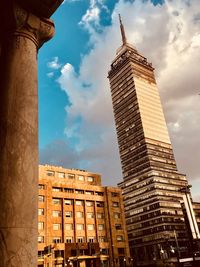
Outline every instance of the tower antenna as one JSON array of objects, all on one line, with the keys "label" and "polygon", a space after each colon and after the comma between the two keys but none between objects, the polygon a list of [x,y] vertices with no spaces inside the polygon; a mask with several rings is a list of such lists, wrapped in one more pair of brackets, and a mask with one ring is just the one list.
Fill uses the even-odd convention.
[{"label": "tower antenna", "polygon": [[121,19],[121,15],[119,14],[120,27],[121,31],[122,41],[123,45],[126,45],[127,43],[125,32],[124,26]]}]

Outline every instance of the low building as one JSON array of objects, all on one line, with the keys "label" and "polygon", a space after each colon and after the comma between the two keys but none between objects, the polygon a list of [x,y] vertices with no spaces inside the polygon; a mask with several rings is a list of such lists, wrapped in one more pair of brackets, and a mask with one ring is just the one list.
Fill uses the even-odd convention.
[{"label": "low building", "polygon": [[121,191],[119,188],[111,187],[103,187],[101,184],[101,175],[89,172],[83,170],[71,169],[46,165],[45,166],[39,165],[39,194],[38,198],[39,202],[38,211],[38,266],[55,266],[59,267],[64,266],[88,267],[105,266],[114,267],[123,266],[132,266],[132,260],[130,258],[127,235],[125,225],[124,210]]}]

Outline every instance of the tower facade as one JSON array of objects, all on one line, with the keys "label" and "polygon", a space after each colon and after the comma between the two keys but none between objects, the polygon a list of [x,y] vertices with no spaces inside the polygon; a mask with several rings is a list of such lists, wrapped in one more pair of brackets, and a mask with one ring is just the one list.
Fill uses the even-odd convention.
[{"label": "tower facade", "polygon": [[132,255],[137,259],[138,265],[147,265],[160,260],[169,259],[175,255],[183,254],[186,249],[187,234],[185,230],[184,218],[181,206],[182,196],[180,189],[187,187],[187,181],[186,177],[178,172],[163,112],[152,64],[131,45],[127,43],[124,28],[120,17],[120,24],[122,36],[122,45],[117,51],[116,56],[112,62],[108,76],[110,83],[111,92],[116,128],[123,175],[123,181],[119,185],[123,190],[126,220],[129,242]]}]

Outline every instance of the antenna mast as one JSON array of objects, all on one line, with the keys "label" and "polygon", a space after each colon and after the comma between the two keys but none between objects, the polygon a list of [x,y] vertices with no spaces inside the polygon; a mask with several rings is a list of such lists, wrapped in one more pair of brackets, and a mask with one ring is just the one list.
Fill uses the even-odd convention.
[{"label": "antenna mast", "polygon": [[120,27],[121,31],[122,41],[123,45],[126,45],[127,43],[125,32],[125,30],[121,19],[121,15],[119,14]]}]

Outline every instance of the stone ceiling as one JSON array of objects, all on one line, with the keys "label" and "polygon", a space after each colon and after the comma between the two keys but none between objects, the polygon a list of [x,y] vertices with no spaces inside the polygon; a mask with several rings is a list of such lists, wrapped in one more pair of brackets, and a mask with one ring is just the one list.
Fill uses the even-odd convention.
[{"label": "stone ceiling", "polygon": [[43,17],[50,18],[51,16],[61,4],[64,1],[62,0],[17,0],[17,1],[23,8],[39,17]]}]

